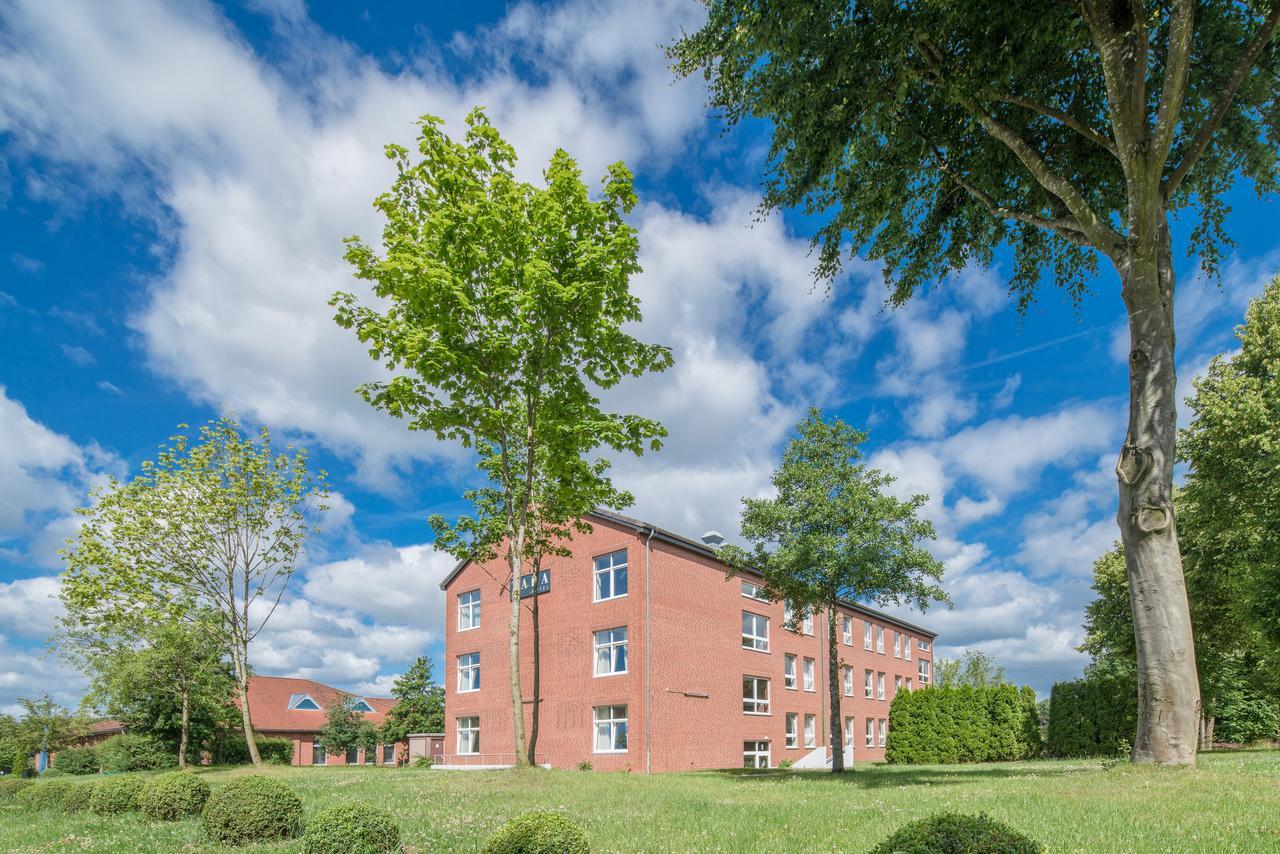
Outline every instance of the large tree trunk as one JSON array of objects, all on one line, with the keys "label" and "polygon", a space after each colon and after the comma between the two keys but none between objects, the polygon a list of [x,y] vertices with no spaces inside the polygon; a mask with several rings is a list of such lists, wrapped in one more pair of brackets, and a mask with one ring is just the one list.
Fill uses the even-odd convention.
[{"label": "large tree trunk", "polygon": [[249,678],[247,660],[247,644],[242,641],[235,641],[233,645],[233,662],[237,691],[239,697],[242,716],[242,725],[248,751],[252,764],[256,767],[261,767],[262,763],[256,744],[252,725],[248,691]]},{"label": "large tree trunk", "polygon": [[832,773],[844,772],[842,727],[840,725],[840,697],[839,660],[836,630],[837,610],[833,607],[829,607],[827,616],[828,636],[828,683],[830,702],[829,726],[830,732],[830,748],[832,752]]},{"label": "large tree trunk", "polygon": [[[530,727],[528,741],[528,761],[530,765],[537,765],[536,751],[539,732],[540,716],[540,638],[539,615],[539,597],[535,590],[531,605],[532,641],[532,703]],[[540,563],[535,562],[533,570],[535,577],[535,585]]]},{"label": "large tree trunk", "polygon": [[513,720],[513,739],[514,763],[518,766],[526,766],[528,762],[523,714],[523,700],[520,674],[520,650],[519,646],[521,601],[520,594],[520,574],[523,562],[513,549],[510,553],[511,585],[510,589],[511,607],[509,622],[509,667]]},{"label": "large tree trunk", "polygon": [[186,758],[190,739],[190,690],[183,690],[181,696],[182,709],[181,714],[181,731],[178,755],[178,768],[183,771],[187,766]]},{"label": "large tree trunk", "polygon": [[1117,465],[1119,509],[1117,518],[1125,551],[1137,653],[1138,723],[1131,757],[1136,763],[1194,764],[1200,715],[1199,689],[1189,609],[1172,507],[1172,476],[1175,457],[1176,419],[1176,376],[1174,360],[1174,282],[1168,225],[1162,213],[1156,239],[1132,241],[1119,268],[1130,331],[1130,401],[1127,437]]}]

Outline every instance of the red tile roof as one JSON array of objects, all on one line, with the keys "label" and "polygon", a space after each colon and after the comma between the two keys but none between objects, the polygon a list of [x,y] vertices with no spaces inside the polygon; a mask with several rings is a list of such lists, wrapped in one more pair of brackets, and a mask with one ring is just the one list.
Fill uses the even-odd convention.
[{"label": "red tile roof", "polygon": [[[319,732],[326,723],[326,710],[337,697],[349,693],[308,679],[261,676],[251,676],[249,687],[249,701],[252,723],[255,730],[263,733],[280,732]],[[387,712],[399,701],[395,699],[363,696],[375,712],[363,714],[365,718],[376,726],[381,726]],[[296,694],[308,694],[318,706],[320,710],[289,709],[290,698]]]},{"label": "red tile roof", "polygon": [[126,730],[123,723],[114,719],[105,719],[97,721],[90,725],[86,734],[88,736],[108,735],[122,733]]}]

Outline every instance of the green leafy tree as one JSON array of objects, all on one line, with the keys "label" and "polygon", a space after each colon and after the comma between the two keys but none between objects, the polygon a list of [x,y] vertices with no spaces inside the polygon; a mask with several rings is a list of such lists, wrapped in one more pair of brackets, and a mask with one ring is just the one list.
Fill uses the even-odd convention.
[{"label": "green leafy tree", "polygon": [[378,736],[377,728],[356,707],[359,698],[346,694],[341,694],[326,707],[326,721],[318,740],[328,754],[344,754],[353,749],[363,748],[367,751],[372,750],[376,747]]},{"label": "green leafy tree", "polygon": [[934,538],[933,524],[917,516],[927,497],[919,494],[904,502],[886,491],[894,478],[862,463],[861,445],[868,436],[838,419],[825,420],[815,407],[798,425],[771,480],[776,497],[742,499],[741,532],[753,549],[727,545],[719,553],[735,572],[746,569],[762,572],[766,597],[787,602],[795,616],[822,612],[827,616],[828,686],[830,701],[830,739],[833,772],[844,771],[840,707],[839,604],[849,601],[869,601],[881,605],[908,603],[924,611],[932,601],[950,601],[937,583],[943,567],[922,544]]},{"label": "green leafy tree", "polygon": [[374,202],[386,219],[382,255],[356,237],[348,240],[347,258],[359,278],[371,282],[378,307],[362,306],[351,293],[335,294],[336,322],[354,332],[395,376],[366,384],[359,390],[369,403],[407,421],[409,426],[474,449],[488,484],[465,494],[475,511],[450,525],[441,516],[431,518],[437,546],[461,558],[489,560],[502,554],[510,572],[509,667],[515,753],[519,764],[532,762],[526,740],[520,672],[521,575],[537,570],[544,555],[565,553],[563,542],[574,530],[589,530],[582,516],[597,507],[625,508],[633,497],[613,486],[600,451],[641,453],[658,445],[666,430],[650,419],[605,411],[596,395],[629,377],[666,369],[673,362],[668,348],[640,342],[623,329],[641,320],[640,304],[627,285],[639,268],[637,232],[621,218],[636,204],[631,175],[621,163],[609,168],[599,201],[592,201],[573,158],[557,150],[545,172],[545,187],[515,179],[516,153],[478,109],[468,116],[465,141],[452,140],[433,116],[420,120],[419,160],[399,145],[386,147],[398,173],[391,189]]},{"label": "green leafy tree", "polygon": [[0,716],[0,763],[13,774],[25,773],[33,756],[40,751],[56,751],[71,745],[87,731],[88,721],[81,716],[71,713],[45,693],[35,698],[19,698],[20,717],[16,718],[8,715]]},{"label": "green leafy tree", "polygon": [[411,733],[443,732],[444,726],[444,687],[434,683],[431,660],[424,655],[416,659],[404,674],[397,678],[393,684],[392,694],[398,701],[387,714],[382,725],[380,734],[384,745],[404,740]]},{"label": "green leafy tree", "polygon": [[283,596],[305,543],[325,508],[324,474],[308,471],[306,451],[289,448],[277,452],[265,427],[254,437],[245,434],[238,422],[228,416],[201,427],[196,440],[179,433],[129,482],[113,480],[93,493],[93,502],[79,512],[85,520],[64,556],[63,586],[83,599],[71,605],[109,628],[141,619],[162,623],[177,619],[198,624],[216,638],[230,656],[243,732],[253,765],[262,765],[252,731],[248,693],[250,644],[263,629]]},{"label": "green leafy tree", "polygon": [[942,688],[965,686],[984,688],[1010,684],[1003,666],[998,664],[992,656],[982,650],[968,649],[960,659],[939,659],[934,662],[934,686]]},{"label": "green leafy tree", "polygon": [[1083,299],[1100,257],[1117,271],[1130,329],[1128,430],[1118,463],[1119,523],[1135,597],[1139,717],[1132,757],[1135,762],[1195,763],[1198,682],[1172,504],[1172,476],[1175,459],[1174,256],[1169,217],[1192,208],[1189,248],[1214,273],[1224,244],[1225,192],[1238,178],[1250,178],[1261,192],[1275,191],[1280,137],[1280,54],[1272,45],[1280,3],[1183,0],[1160,2],[977,3],[970,0],[850,3],[845,0],[710,0],[707,24],[669,49],[679,74],[705,73],[712,103],[732,123],[751,117],[768,119],[773,132],[763,209],[797,207],[822,222],[815,241],[818,278],[834,278],[848,250],[881,263],[896,306],[921,286],[975,263],[989,264],[1000,245],[1013,251],[1012,293],[1025,309],[1046,273],[1075,300]]}]

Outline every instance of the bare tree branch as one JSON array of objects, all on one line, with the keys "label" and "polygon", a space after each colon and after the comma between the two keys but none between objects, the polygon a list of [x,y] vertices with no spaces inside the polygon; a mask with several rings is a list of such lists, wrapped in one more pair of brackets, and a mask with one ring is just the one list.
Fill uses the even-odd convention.
[{"label": "bare tree branch", "polygon": [[1167,55],[1159,109],[1153,136],[1152,161],[1156,174],[1162,170],[1173,140],[1186,90],[1194,31],[1196,0],[1176,0],[1170,15]]},{"label": "bare tree branch", "polygon": [[1183,156],[1181,161],[1164,183],[1162,191],[1165,200],[1171,198],[1204,151],[1226,115],[1237,92],[1262,51],[1272,38],[1280,21],[1280,2],[1273,2],[1272,7],[1259,30],[1243,50],[1232,74],[1219,94],[1218,100],[1209,116],[1202,125]]}]

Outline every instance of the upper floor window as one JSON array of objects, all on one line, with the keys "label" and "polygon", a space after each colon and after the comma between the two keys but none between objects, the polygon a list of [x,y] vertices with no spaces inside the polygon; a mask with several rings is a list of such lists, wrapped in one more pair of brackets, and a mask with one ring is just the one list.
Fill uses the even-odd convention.
[{"label": "upper floor window", "polygon": [[765,595],[761,586],[751,582],[743,580],[741,583],[742,596],[764,602],[769,601]]},{"label": "upper floor window", "polygon": [[765,652],[769,652],[769,643],[768,618],[760,615],[744,611],[742,615],[742,644],[744,648]]},{"label": "upper floor window", "polygon": [[457,688],[458,692],[466,692],[480,690],[480,652],[458,655],[458,681]]},{"label": "upper floor window", "polygon": [[853,696],[854,688],[853,669],[849,667],[844,667],[842,676],[843,678],[843,692],[845,696]]},{"label": "upper floor window", "polygon": [[907,661],[912,660],[912,638],[909,636],[904,636],[903,647],[904,657]]},{"label": "upper floor window", "polygon": [[815,676],[814,678],[815,663],[814,659],[807,657],[803,659],[803,669],[804,691],[815,691]]},{"label": "upper floor window", "polygon": [[595,579],[594,594],[595,602],[626,596],[628,588],[627,557],[627,550],[621,550],[610,554],[596,557],[594,561],[594,575]]},{"label": "upper floor window", "polygon": [[884,700],[885,698],[885,673],[882,672],[877,674],[877,699]]},{"label": "upper floor window", "polygon": [[864,649],[870,651],[873,647],[873,627],[870,622],[864,621]]},{"label": "upper floor window", "polygon": [[804,747],[813,749],[816,745],[816,715],[812,714],[806,714],[804,721]]},{"label": "upper floor window", "polygon": [[479,754],[479,738],[480,732],[479,717],[472,716],[470,717],[458,717],[457,722],[457,754]]},{"label": "upper floor window", "polygon": [[594,752],[601,753],[626,752],[628,748],[628,729],[627,706],[623,705],[593,707],[594,726]]},{"label": "upper floor window", "polygon": [[785,746],[788,748],[798,748],[798,713],[787,713],[785,717]]},{"label": "upper floor window", "polygon": [[911,677],[906,677],[905,682],[906,691],[911,692],[913,689],[913,682]]},{"label": "upper floor window", "polygon": [[812,613],[806,613],[803,615],[802,626],[803,633],[807,635],[814,635],[814,625]]},{"label": "upper floor window", "polygon": [[930,678],[930,662],[924,658],[919,661],[919,681],[922,683],[927,683]]},{"label": "upper floor window", "polygon": [[865,678],[864,683],[865,697],[869,699],[874,698],[874,675],[872,670],[864,670]]},{"label": "upper floor window", "polygon": [[887,721],[884,719],[879,719],[878,724],[878,745],[883,748],[886,744],[887,738],[886,740]]},{"label": "upper floor window", "polygon": [[847,645],[852,645],[853,641],[852,637],[853,631],[852,625],[853,623],[852,617],[843,614],[842,621],[842,642]]},{"label": "upper floor window", "polygon": [[602,676],[626,673],[628,668],[628,635],[626,627],[618,627],[594,632],[594,646],[595,676]]},{"label": "upper floor window", "polygon": [[769,680],[761,677],[743,676],[743,712],[749,714],[768,714],[770,709],[769,698]]},{"label": "upper floor window", "polygon": [[481,591],[479,589],[461,593],[458,598],[458,630],[462,631],[476,628],[480,625],[481,607]]},{"label": "upper floor window", "polygon": [[923,639],[919,639],[918,648],[922,651],[930,651],[930,642],[922,638]]},{"label": "upper floor window", "polygon": [[895,677],[894,697],[902,690],[903,684],[903,678],[900,674]]},{"label": "upper floor window", "polygon": [[884,654],[885,652],[884,627],[880,626],[876,626],[876,652],[879,654]]},{"label": "upper floor window", "polygon": [[796,667],[797,659],[796,655],[792,654],[784,654],[784,688],[791,689],[795,689],[797,685]]},{"label": "upper floor window", "polygon": [[896,630],[893,634],[893,656],[896,658],[901,656],[901,636]]}]

